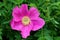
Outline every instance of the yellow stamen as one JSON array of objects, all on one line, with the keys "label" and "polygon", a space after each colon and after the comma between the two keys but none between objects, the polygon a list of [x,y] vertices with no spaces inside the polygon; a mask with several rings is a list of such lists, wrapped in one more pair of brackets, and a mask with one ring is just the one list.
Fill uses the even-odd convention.
[{"label": "yellow stamen", "polygon": [[22,19],[22,23],[25,25],[28,25],[30,22],[30,20],[28,16],[24,16]]}]

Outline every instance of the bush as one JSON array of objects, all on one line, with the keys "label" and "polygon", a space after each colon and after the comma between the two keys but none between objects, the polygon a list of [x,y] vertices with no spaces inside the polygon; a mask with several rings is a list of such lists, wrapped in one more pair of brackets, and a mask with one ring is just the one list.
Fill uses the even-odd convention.
[{"label": "bush", "polygon": [[[60,40],[60,0],[0,0],[0,40]],[[10,24],[9,24],[12,17],[11,13],[12,15],[12,9],[16,6],[20,6],[22,4],[28,4],[29,7],[33,6],[37,8],[38,8],[39,12],[41,13],[40,16],[40,17],[44,19],[46,23],[44,27],[41,29],[37,31],[33,32],[31,32],[31,34],[28,38],[24,39],[22,38],[19,32],[11,29]]]}]

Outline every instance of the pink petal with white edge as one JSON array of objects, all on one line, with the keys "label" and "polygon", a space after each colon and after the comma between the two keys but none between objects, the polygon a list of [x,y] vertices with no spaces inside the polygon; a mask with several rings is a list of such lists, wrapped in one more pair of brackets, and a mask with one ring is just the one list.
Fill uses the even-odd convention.
[{"label": "pink petal with white edge", "polygon": [[33,26],[32,30],[35,31],[40,29],[44,26],[45,22],[42,18],[37,18],[39,19],[33,21],[32,20]]},{"label": "pink petal with white edge", "polygon": [[23,24],[22,26],[21,22],[16,22],[12,19],[10,23],[12,29],[15,30],[21,31],[22,27],[23,29]]},{"label": "pink petal with white edge", "polygon": [[12,14],[14,21],[20,21],[23,15],[22,14],[21,9],[17,8],[19,7],[17,5],[13,10]]},{"label": "pink petal with white edge", "polygon": [[30,33],[32,29],[33,25],[32,23],[27,26],[24,26],[21,32],[21,34],[23,38],[27,38],[29,35],[30,37]]},{"label": "pink petal with white edge", "polygon": [[22,12],[23,15],[26,16],[28,15],[28,5],[26,4],[22,4],[20,8]]},{"label": "pink petal with white edge", "polygon": [[32,7],[31,7],[29,11],[29,17],[32,19],[34,19],[38,17],[40,13],[39,12],[37,9],[38,8]]}]

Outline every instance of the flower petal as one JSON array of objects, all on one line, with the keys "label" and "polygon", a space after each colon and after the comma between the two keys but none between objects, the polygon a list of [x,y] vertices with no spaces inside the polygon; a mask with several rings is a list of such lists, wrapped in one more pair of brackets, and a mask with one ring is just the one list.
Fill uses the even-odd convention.
[{"label": "flower petal", "polygon": [[15,30],[16,30],[20,31],[23,27],[24,26],[20,23],[22,22],[16,22],[12,19],[10,23],[12,29]]},{"label": "flower petal", "polygon": [[35,26],[31,29],[34,31],[38,30],[42,28],[44,26],[45,22],[42,18],[38,18],[37,20],[31,21],[33,22],[33,26]]},{"label": "flower petal", "polygon": [[38,12],[37,8],[31,7],[29,11],[29,16],[30,14],[31,19],[33,19],[39,16],[40,13]]},{"label": "flower petal", "polygon": [[20,21],[23,15],[22,14],[21,9],[17,8],[19,7],[17,5],[13,10],[12,14],[14,21]]},{"label": "flower petal", "polygon": [[22,14],[25,16],[28,15],[28,5],[26,4],[22,4],[20,8],[22,10]]},{"label": "flower petal", "polygon": [[31,23],[30,25],[26,26],[24,26],[23,30],[22,28],[21,34],[23,38],[28,38],[26,37],[30,36],[30,31],[32,30],[33,24]]},{"label": "flower petal", "polygon": [[28,38],[26,37],[30,36],[30,32],[26,32],[28,31],[24,32],[21,32],[22,38]]}]

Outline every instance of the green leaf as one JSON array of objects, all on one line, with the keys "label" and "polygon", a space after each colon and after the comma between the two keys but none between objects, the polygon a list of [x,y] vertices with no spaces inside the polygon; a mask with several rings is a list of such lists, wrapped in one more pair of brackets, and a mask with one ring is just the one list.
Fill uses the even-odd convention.
[{"label": "green leaf", "polygon": [[11,21],[9,20],[10,21],[6,21],[1,24],[7,24]]},{"label": "green leaf", "polygon": [[48,30],[44,29],[42,29],[41,34],[38,35],[40,35],[38,39],[39,40],[53,40],[53,38],[51,37],[49,33],[50,33]]},{"label": "green leaf", "polygon": [[51,21],[53,24],[59,24],[59,22],[57,22],[53,17]]},{"label": "green leaf", "polygon": [[60,36],[58,37],[54,37],[54,40],[60,40]]},{"label": "green leaf", "polygon": [[22,3],[24,0],[9,0],[15,4],[19,4],[18,5]]},{"label": "green leaf", "polygon": [[1,2],[0,3],[0,8],[3,6],[5,5]]},{"label": "green leaf", "polygon": [[21,40],[21,35],[18,33],[16,33],[15,36],[16,39],[14,40]]},{"label": "green leaf", "polygon": [[35,3],[30,3],[29,6],[33,7],[37,7]]}]

